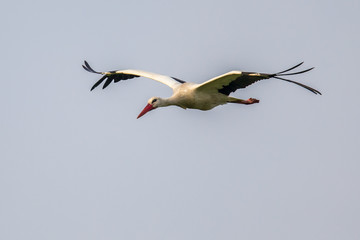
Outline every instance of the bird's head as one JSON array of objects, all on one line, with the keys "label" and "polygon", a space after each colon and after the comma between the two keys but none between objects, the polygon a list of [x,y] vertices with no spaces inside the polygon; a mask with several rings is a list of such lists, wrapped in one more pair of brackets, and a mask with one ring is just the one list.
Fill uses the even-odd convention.
[{"label": "bird's head", "polygon": [[142,111],[138,116],[137,118],[139,118],[144,115],[148,112],[152,110],[162,106],[163,99],[158,97],[153,97],[148,100],[148,103]]}]

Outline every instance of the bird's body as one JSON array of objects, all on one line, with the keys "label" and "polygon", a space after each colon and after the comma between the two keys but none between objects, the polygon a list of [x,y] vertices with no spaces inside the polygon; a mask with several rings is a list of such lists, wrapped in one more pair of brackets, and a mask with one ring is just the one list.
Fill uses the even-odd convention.
[{"label": "bird's body", "polygon": [[229,97],[223,94],[213,93],[207,93],[203,91],[199,91],[197,87],[201,84],[189,83],[180,84],[174,88],[173,94],[170,98],[166,99],[162,99],[166,104],[167,106],[171,105],[175,105],[185,109],[187,108],[194,109],[205,110],[209,110],[219,105],[227,103]]},{"label": "bird's body", "polygon": [[299,72],[289,73],[288,72],[301,65],[302,63],[283,71],[273,74],[258,73],[250,72],[232,71],[219,76],[200,84],[186,82],[176,78],[140,70],[127,70],[103,72],[94,71],[85,60],[84,70],[103,75],[101,79],[95,83],[91,90],[92,90],[105,81],[103,88],[106,88],[112,81],[116,82],[131,79],[137,77],[146,77],[160,82],[168,86],[173,89],[173,95],[168,98],[153,97],[149,99],[148,104],[139,115],[138,118],[145,114],[147,112],[156,108],[174,105],[185,109],[187,108],[203,110],[209,110],[217,106],[229,103],[251,104],[260,102],[259,100],[252,98],[245,100],[239,99],[229,96],[230,93],[235,91],[240,88],[244,88],[260,80],[274,78],[293,83],[298,85],[316,94],[321,94],[320,92],[306,85],[290,80],[282,78],[282,76],[293,75],[300,74],[311,70],[312,68],[304,70]]}]

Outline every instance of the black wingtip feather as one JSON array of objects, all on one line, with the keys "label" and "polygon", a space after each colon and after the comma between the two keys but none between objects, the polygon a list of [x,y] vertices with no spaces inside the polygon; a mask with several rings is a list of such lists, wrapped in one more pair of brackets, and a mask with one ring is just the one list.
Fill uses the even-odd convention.
[{"label": "black wingtip feather", "polygon": [[302,87],[314,93],[315,94],[317,94],[322,95],[320,91],[319,91],[304,84],[298,82],[283,78],[275,76],[274,78],[285,81],[293,83]]},{"label": "black wingtip feather", "polygon": [[305,62],[302,62],[290,68],[280,72],[276,73],[276,75],[287,72],[296,68],[303,64]]},{"label": "black wingtip feather", "polygon": [[86,66],[82,65],[84,69],[90,72],[98,74],[103,74],[100,72],[98,72],[92,69],[92,68],[85,59],[84,63],[85,65]]},{"label": "black wingtip feather", "polygon": [[90,71],[83,65],[82,66],[86,71]]},{"label": "black wingtip feather", "polygon": [[109,76],[107,80],[105,82],[103,86],[103,90],[104,89],[111,83],[114,78],[113,78]]},{"label": "black wingtip feather", "polygon": [[309,71],[313,69],[314,69],[314,67],[297,72],[290,73],[286,73],[298,67],[304,63],[305,62],[302,62],[286,70],[271,75],[271,77],[278,79],[296,84],[314,93],[314,94],[318,94],[323,95],[319,91],[315,89],[301,83],[291,80],[283,78],[281,77],[283,76],[287,76],[301,74]]},{"label": "black wingtip feather", "polygon": [[92,91],[94,89],[104,81],[107,77],[108,76],[104,76],[96,82],[93,86],[90,91]]},{"label": "black wingtip feather", "polygon": [[223,86],[217,91],[225,95],[229,95],[231,92],[235,92],[237,89],[244,88],[260,80],[272,78],[274,78],[293,83],[302,87],[314,93],[315,94],[321,94],[319,91],[306,85],[288,79],[282,78],[282,76],[293,75],[295,75],[307,72],[315,68],[311,68],[307,69],[297,72],[288,72],[298,67],[304,63],[305,62],[302,62],[290,68],[280,72],[272,74],[263,73],[259,73],[255,74],[252,72],[242,72],[241,76],[238,77],[232,81],[228,84]]},{"label": "black wingtip feather", "polygon": [[276,76],[284,76],[295,75],[307,72],[315,68],[313,67],[302,71],[291,73],[280,74],[276,74]]}]

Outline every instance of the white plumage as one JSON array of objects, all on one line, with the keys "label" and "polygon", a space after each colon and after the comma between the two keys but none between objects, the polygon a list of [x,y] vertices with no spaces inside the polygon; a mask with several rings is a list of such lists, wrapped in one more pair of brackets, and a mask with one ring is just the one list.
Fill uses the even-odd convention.
[{"label": "white plumage", "polygon": [[283,78],[282,76],[295,75],[307,72],[314,68],[310,68],[302,71],[289,73],[292,70],[303,64],[303,62],[286,70],[273,74],[237,71],[232,71],[216,77],[200,84],[186,82],[176,78],[140,70],[121,70],[105,72],[98,72],[92,69],[89,64],[85,61],[83,67],[86,70],[90,72],[103,75],[103,77],[95,83],[91,89],[92,90],[105,81],[103,88],[105,88],[112,82],[118,82],[122,80],[126,80],[138,77],[143,77],[155,80],[164,84],[173,89],[173,95],[169,98],[154,97],[150,98],[147,105],[139,115],[138,118],[142,116],[149,111],[161,107],[173,105],[178,106],[185,109],[188,108],[203,110],[209,110],[217,106],[228,103],[252,104],[260,102],[259,100],[252,98],[245,100],[240,99],[229,96],[230,93],[235,91],[240,88],[244,88],[260,80],[274,78],[293,83],[298,85],[316,94],[321,94],[319,91],[308,86],[288,79]]}]

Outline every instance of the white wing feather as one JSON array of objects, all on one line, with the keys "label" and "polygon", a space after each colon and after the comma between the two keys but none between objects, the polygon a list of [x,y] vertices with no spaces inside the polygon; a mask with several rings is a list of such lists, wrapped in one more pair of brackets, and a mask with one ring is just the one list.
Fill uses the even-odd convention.
[{"label": "white wing feather", "polygon": [[116,71],[116,74],[128,74],[135,75],[151,79],[157,81],[166,85],[173,89],[177,86],[181,84],[181,83],[172,78],[172,77],[154,73],[141,70],[134,70],[128,69],[130,70],[124,70]]},{"label": "white wing feather", "polygon": [[117,82],[119,81],[131,79],[137,77],[142,77],[149,78],[153,80],[155,80],[168,86],[173,89],[185,82],[184,81],[168,76],[158,74],[144,71],[142,70],[121,70],[102,72],[95,71],[87,62],[88,61],[84,61],[84,65],[82,65],[85,70],[89,72],[99,74],[104,76],[96,82],[91,89],[92,90],[104,82],[103,88],[106,88],[112,81]]},{"label": "white wing feather", "polygon": [[199,90],[203,91],[212,92],[216,91],[224,86],[230,85],[229,84],[243,74],[242,73],[241,71],[231,71],[229,72],[224,74],[213,78],[200,84],[196,89]]}]

